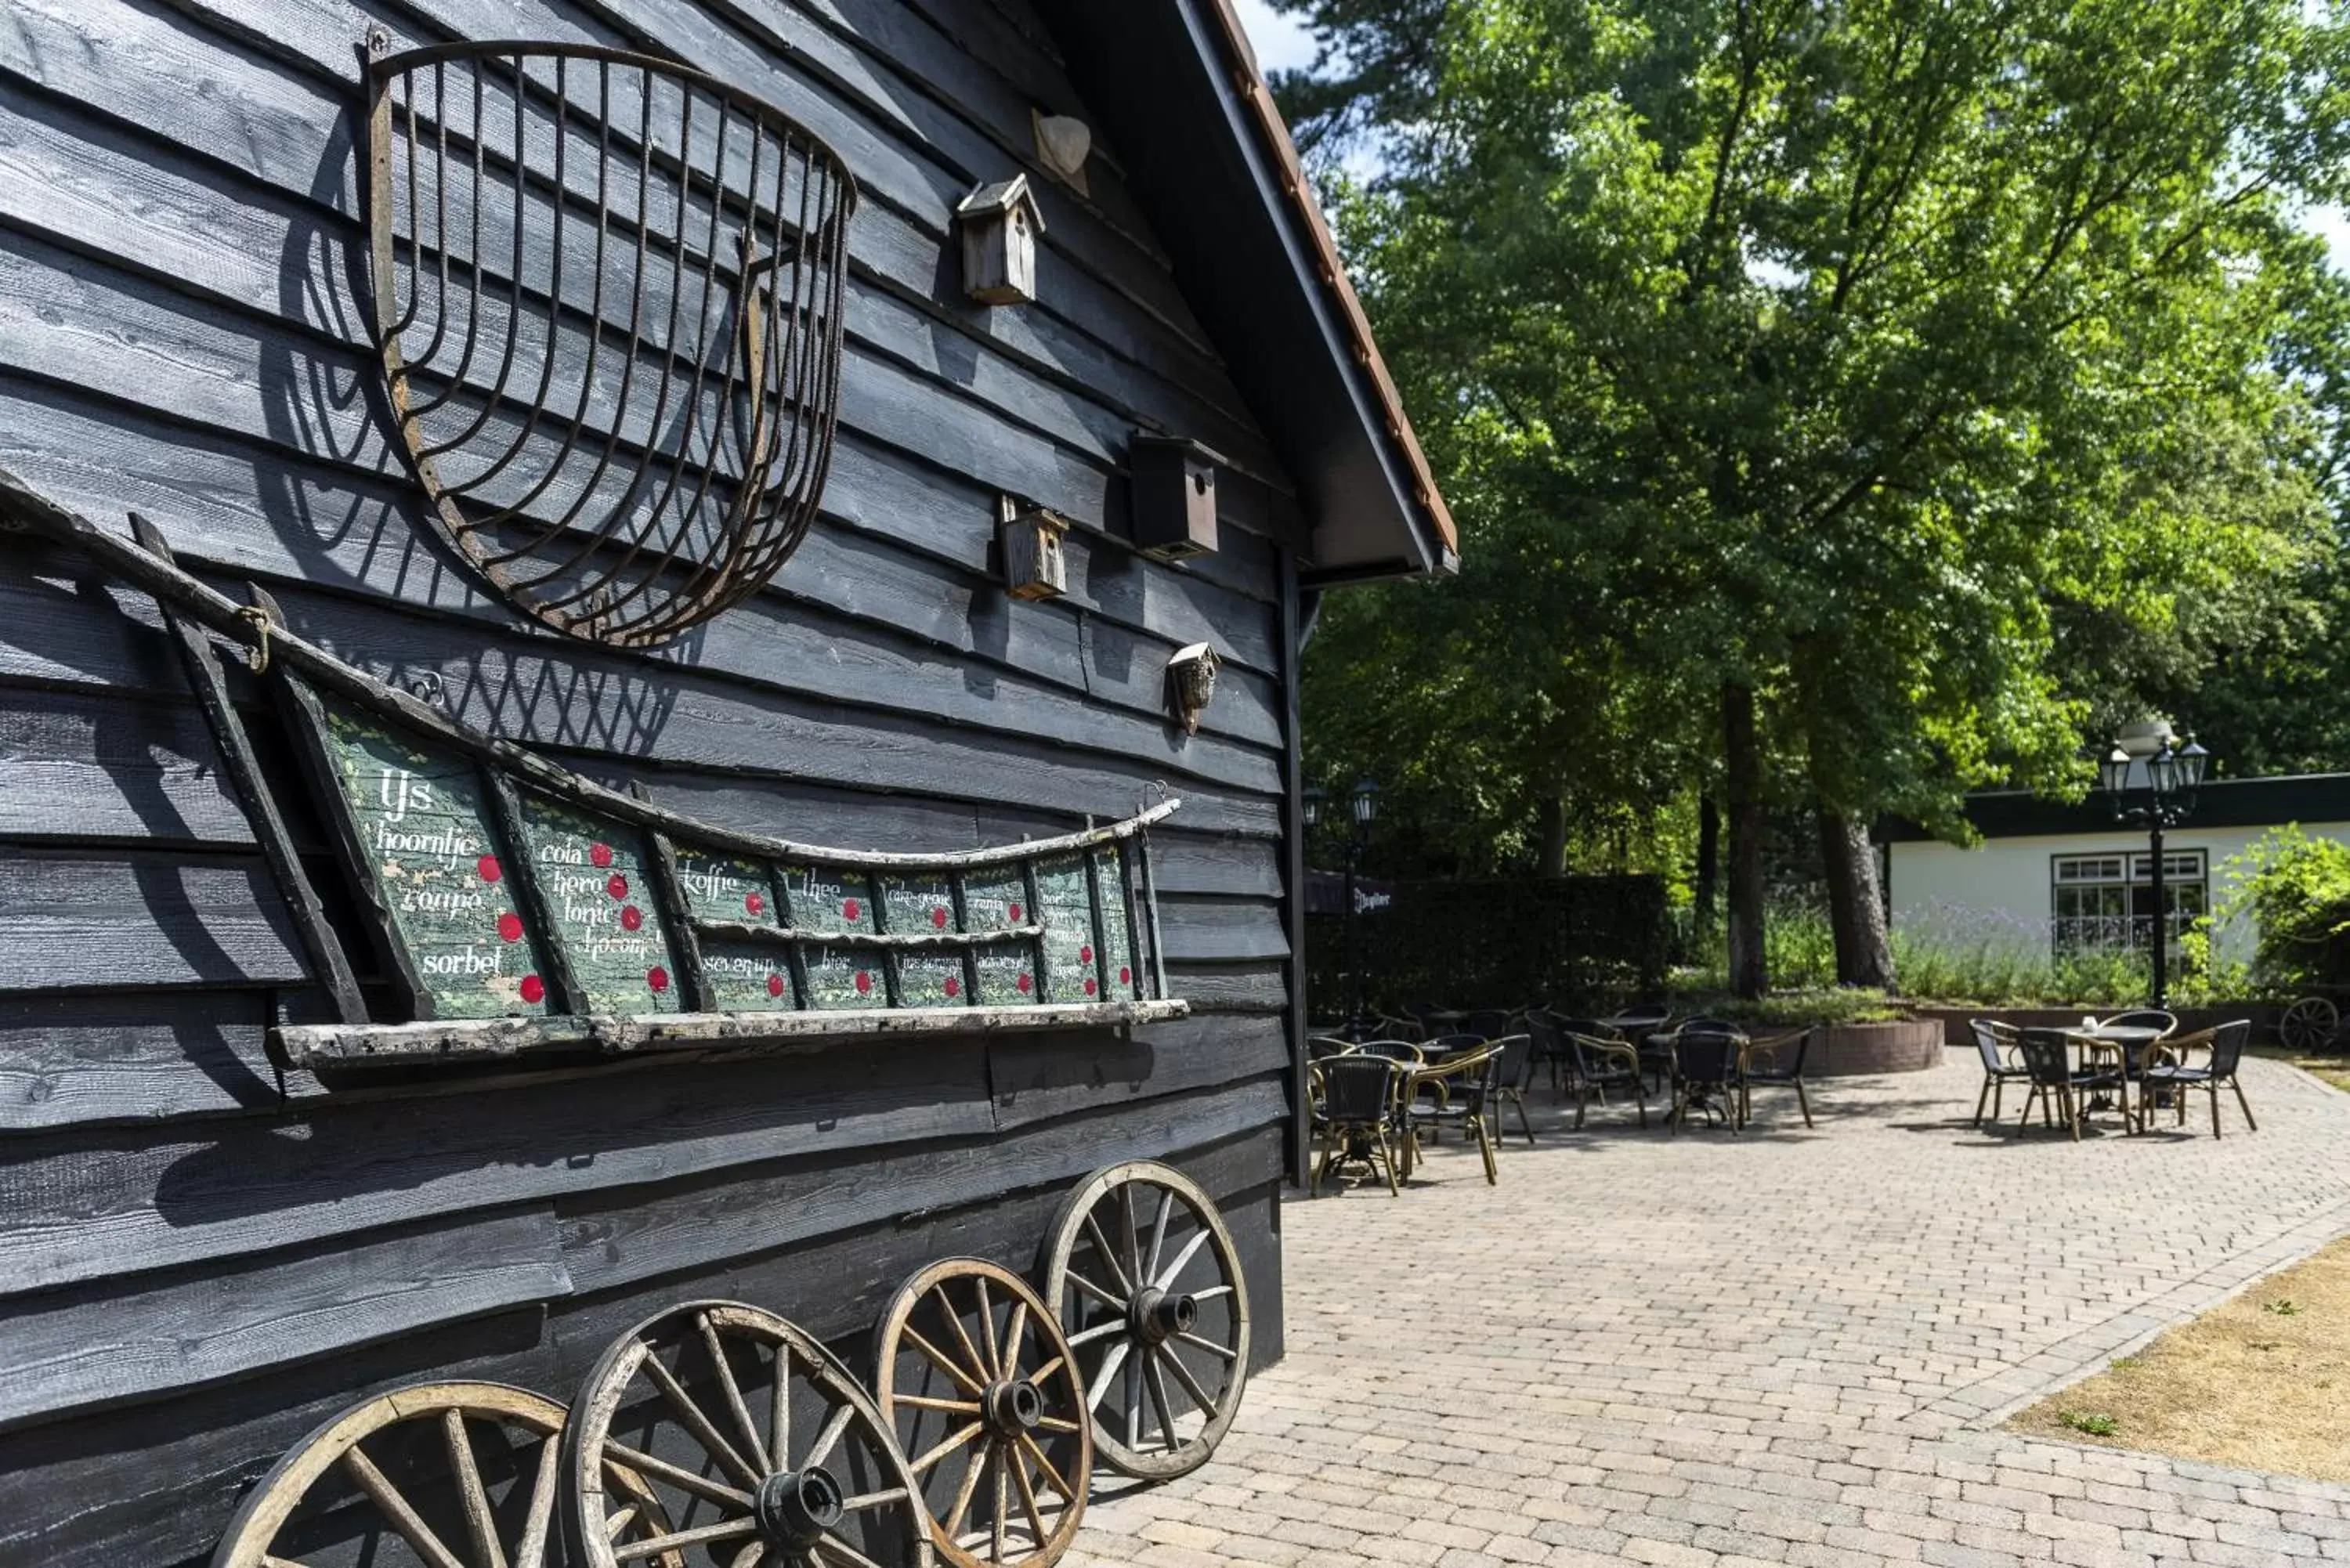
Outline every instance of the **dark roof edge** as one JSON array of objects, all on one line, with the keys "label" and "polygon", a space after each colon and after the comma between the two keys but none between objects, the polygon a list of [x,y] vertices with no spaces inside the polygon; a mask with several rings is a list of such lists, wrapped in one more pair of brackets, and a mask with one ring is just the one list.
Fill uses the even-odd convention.
[{"label": "dark roof edge", "polygon": [[[2350,772],[2268,776],[2207,783],[2200,791],[2195,812],[2179,828],[2189,833],[2199,828],[2283,826],[2291,823],[2350,822]],[[2095,794],[2073,805],[2043,798],[2022,790],[1977,792],[1965,798],[1968,821],[1987,839],[2131,831],[2127,824],[2116,824],[2102,798]],[[1877,822],[1872,835],[1878,843],[1928,841],[1937,836],[1904,818],[1886,817]]]},{"label": "dark roof edge", "polygon": [[1260,150],[1272,160],[1288,210],[1301,229],[1316,275],[1308,282],[1334,306],[1355,366],[1367,381],[1385,429],[1373,431],[1401,462],[1409,484],[1403,488],[1404,514],[1421,534],[1429,570],[1449,574],[1458,569],[1458,533],[1388,369],[1286,126],[1272,97],[1232,0],[1197,0],[1218,29],[1226,60],[1206,62],[1231,80]]}]

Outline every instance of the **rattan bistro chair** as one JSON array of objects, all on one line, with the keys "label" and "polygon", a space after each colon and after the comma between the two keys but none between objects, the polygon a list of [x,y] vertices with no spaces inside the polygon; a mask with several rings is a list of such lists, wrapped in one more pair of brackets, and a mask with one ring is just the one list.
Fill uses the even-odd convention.
[{"label": "rattan bistro chair", "polygon": [[1399,1133],[1398,1088],[1402,1070],[1392,1059],[1359,1053],[1328,1059],[1315,1066],[1322,1084],[1321,1112],[1322,1153],[1308,1192],[1316,1196],[1324,1181],[1347,1162],[1361,1162],[1385,1178],[1390,1195],[1399,1195],[1395,1141]]},{"label": "rattan bistro chair", "polygon": [[1738,1067],[1739,1119],[1742,1125],[1752,1125],[1752,1087],[1793,1086],[1807,1129],[1815,1126],[1809,1109],[1804,1076],[1805,1061],[1814,1031],[1807,1028],[1749,1044],[1740,1054]]},{"label": "rattan bistro chair", "polygon": [[2062,1117],[2074,1141],[2079,1141],[2085,1096],[2092,1093],[2126,1090],[2126,1079],[2118,1068],[2075,1069],[2072,1042],[2066,1031],[2035,1028],[2020,1031],[2016,1044],[2032,1086],[2019,1121],[2018,1137],[2027,1128],[2033,1102],[2041,1104],[2044,1125],[2055,1117]]},{"label": "rattan bistro chair", "polygon": [[2175,1015],[2166,1011],[2144,1010],[2119,1014],[2100,1021],[2099,1027],[2104,1029],[2123,1028],[2151,1028],[2158,1030],[2166,1039],[2178,1029],[2178,1020]]},{"label": "rattan bistro chair", "polygon": [[[1493,1138],[1497,1146],[1503,1136],[1503,1116],[1505,1109],[1513,1107],[1520,1122],[1523,1135],[1530,1147],[1535,1143],[1524,1097],[1525,1089],[1534,1072],[1534,1037],[1529,1033],[1508,1035],[1493,1043],[1499,1055],[1485,1109],[1490,1118]],[[1528,1020],[1531,1032],[1533,1015]]]},{"label": "rattan bistro chair", "polygon": [[1575,1127],[1583,1128],[1589,1102],[1596,1096],[1604,1106],[1607,1088],[1629,1089],[1636,1096],[1641,1127],[1648,1126],[1646,1105],[1648,1091],[1638,1050],[1629,1044],[1569,1030],[1565,1035],[1574,1062],[1571,1082],[1578,1101]]},{"label": "rattan bistro chair", "polygon": [[[2257,1132],[2257,1123],[2236,1074],[2251,1029],[2251,1022],[2239,1019],[2213,1028],[2163,1041],[2161,1049],[2178,1057],[2173,1062],[2150,1064],[2144,1072],[2145,1087],[2169,1089],[2179,1126],[2184,1126],[2186,1091],[2199,1087],[2209,1092],[2214,1137],[2221,1137],[2219,1092],[2222,1082],[2233,1090],[2250,1130]],[[2200,1066],[2190,1064],[2187,1054],[2197,1051],[2207,1053],[2207,1061]]]},{"label": "rattan bistro chair", "polygon": [[1420,1133],[1426,1128],[1432,1143],[1437,1130],[1447,1126],[1457,1127],[1478,1143],[1488,1185],[1497,1185],[1498,1177],[1493,1141],[1486,1127],[1486,1111],[1493,1097],[1494,1082],[1503,1054],[1498,1046],[1489,1046],[1407,1073],[1401,1101],[1405,1110],[1403,1174],[1409,1178],[1421,1159]]},{"label": "rattan bistro chair", "polygon": [[1672,1083],[1673,1101],[1669,1124],[1676,1137],[1690,1107],[1695,1106],[1710,1117],[1718,1101],[1733,1135],[1739,1127],[1736,1090],[1741,1037],[1723,1030],[1683,1026],[1673,1041]]},{"label": "rattan bistro chair", "polygon": [[2008,1055],[2016,1043],[2013,1027],[1989,1019],[1970,1019],[1969,1026],[1976,1044],[1985,1075],[1972,1123],[1981,1127],[1987,1105],[1993,1127],[2000,1122],[2004,1084],[2011,1081],[2029,1082],[2030,1070]]}]

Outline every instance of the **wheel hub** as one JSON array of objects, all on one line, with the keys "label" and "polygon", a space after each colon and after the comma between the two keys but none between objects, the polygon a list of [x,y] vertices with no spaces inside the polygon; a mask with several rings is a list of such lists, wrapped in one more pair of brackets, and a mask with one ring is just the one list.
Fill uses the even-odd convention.
[{"label": "wheel hub", "polygon": [[1149,1345],[1156,1345],[1192,1330],[1198,1318],[1197,1298],[1188,1293],[1172,1293],[1149,1286],[1136,1296],[1129,1310],[1130,1332]]},{"label": "wheel hub", "polygon": [[986,1388],[982,1402],[986,1421],[997,1436],[1012,1438],[1035,1430],[1041,1423],[1044,1413],[1044,1399],[1035,1381],[1023,1377],[999,1380]]},{"label": "wheel hub", "polygon": [[839,1524],[845,1513],[845,1496],[837,1480],[819,1465],[771,1475],[762,1482],[754,1500],[754,1518],[761,1535],[770,1543],[785,1549],[806,1544]]}]

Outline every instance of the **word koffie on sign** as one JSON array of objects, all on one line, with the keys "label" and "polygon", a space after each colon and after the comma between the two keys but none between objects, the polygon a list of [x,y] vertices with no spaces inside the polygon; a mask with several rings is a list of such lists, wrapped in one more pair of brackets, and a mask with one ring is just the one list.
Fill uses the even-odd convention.
[{"label": "word koffie on sign", "polygon": [[327,711],[327,752],[352,819],[358,848],[402,948],[440,1018],[477,1018],[544,1013],[547,995],[540,936],[525,929],[477,771],[469,761],[421,752],[363,718],[331,708]]},{"label": "word koffie on sign", "polygon": [[[679,878],[694,919],[747,924],[779,932],[783,927],[775,890],[765,866],[754,859],[708,853],[681,846],[676,852]],[[720,1012],[794,1011],[797,1006],[788,950],[780,944],[709,938],[702,940],[702,968]]]}]

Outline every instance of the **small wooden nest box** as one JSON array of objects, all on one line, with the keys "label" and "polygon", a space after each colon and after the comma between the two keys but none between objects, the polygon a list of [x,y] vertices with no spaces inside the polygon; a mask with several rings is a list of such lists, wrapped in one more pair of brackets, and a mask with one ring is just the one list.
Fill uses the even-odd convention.
[{"label": "small wooden nest box", "polygon": [[1045,228],[1040,209],[1024,173],[979,187],[959,203],[955,214],[961,239],[964,291],[970,298],[991,305],[1027,304],[1035,298],[1035,243]]},{"label": "small wooden nest box", "polygon": [[1066,591],[1066,572],[1063,543],[1068,525],[1066,520],[1044,508],[1024,504],[1005,496],[1001,504],[1001,540],[1007,590],[1014,599],[1035,600],[1060,597]]},{"label": "small wooden nest box", "polygon": [[1130,443],[1128,458],[1131,473],[1131,523],[1134,545],[1145,555],[1172,563],[1218,550],[1216,471],[1224,462],[1218,453],[1189,438],[1137,434]]}]

